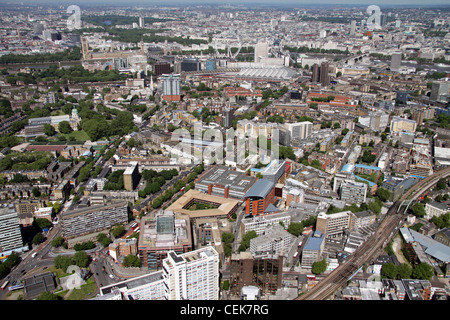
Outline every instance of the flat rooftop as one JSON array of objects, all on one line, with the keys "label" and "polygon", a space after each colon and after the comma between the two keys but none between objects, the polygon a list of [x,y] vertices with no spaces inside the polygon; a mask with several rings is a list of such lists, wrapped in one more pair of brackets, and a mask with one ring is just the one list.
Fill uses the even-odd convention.
[{"label": "flat rooftop", "polygon": [[[207,194],[200,191],[191,189],[169,206],[166,210],[184,214],[188,215],[191,219],[208,217],[215,216],[226,216],[232,213],[232,211],[241,203],[237,200],[231,199],[218,196],[212,195]],[[219,206],[215,209],[195,210],[185,209],[189,204],[196,201],[196,200],[203,203],[212,203]]]},{"label": "flat rooftop", "polygon": [[229,187],[230,190],[244,194],[249,190],[256,181],[256,178],[248,176],[243,172],[233,170],[226,166],[216,165],[218,166],[213,167],[203,174],[196,183],[196,185],[203,185],[207,186],[212,184],[215,185],[219,185],[225,187]]}]

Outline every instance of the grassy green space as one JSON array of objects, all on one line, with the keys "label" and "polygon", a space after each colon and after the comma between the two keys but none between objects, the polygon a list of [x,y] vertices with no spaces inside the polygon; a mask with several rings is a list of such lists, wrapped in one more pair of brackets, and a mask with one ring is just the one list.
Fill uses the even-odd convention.
[{"label": "grassy green space", "polygon": [[63,137],[64,135],[69,142],[69,137],[74,137],[75,139],[75,141],[85,141],[90,140],[90,139],[87,133],[83,130],[79,131],[73,131],[69,134],[63,134]]},{"label": "grassy green space", "polygon": [[96,283],[92,277],[90,277],[89,279],[88,277],[86,284],[81,286],[79,289],[73,289],[73,290],[66,300],[84,300],[89,298],[94,297],[97,289]]}]

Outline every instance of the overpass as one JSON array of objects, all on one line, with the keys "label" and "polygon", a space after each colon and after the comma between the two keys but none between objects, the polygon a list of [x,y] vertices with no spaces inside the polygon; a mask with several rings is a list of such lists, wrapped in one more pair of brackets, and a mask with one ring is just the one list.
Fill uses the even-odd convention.
[{"label": "overpass", "polygon": [[368,263],[381,252],[395,234],[405,218],[409,205],[438,182],[442,178],[446,178],[450,176],[450,167],[438,171],[415,184],[397,201],[391,206],[376,232],[365,242],[342,264],[328,275],[312,289],[295,300],[324,300],[331,296],[338,290],[347,285],[347,281],[365,264]]},{"label": "overpass", "polygon": [[369,53],[365,53],[363,54],[359,54],[344,58],[341,59],[336,62],[337,65],[342,64],[349,64],[349,63],[352,59],[354,63],[357,63],[359,59],[362,59],[364,57],[369,56]]}]

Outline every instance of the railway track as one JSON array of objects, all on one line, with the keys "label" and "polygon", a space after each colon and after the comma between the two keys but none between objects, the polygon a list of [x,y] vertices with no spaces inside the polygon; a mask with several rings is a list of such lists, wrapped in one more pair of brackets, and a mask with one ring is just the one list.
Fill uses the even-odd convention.
[{"label": "railway track", "polygon": [[308,292],[294,300],[325,300],[347,284],[348,280],[365,264],[371,260],[377,252],[386,246],[400,226],[405,217],[407,207],[403,206],[405,201],[414,201],[437,183],[439,179],[450,176],[450,167],[440,170],[418,182],[402,195],[402,197],[393,204],[389,209],[380,225],[374,234],[366,241],[342,264],[332,272]]}]

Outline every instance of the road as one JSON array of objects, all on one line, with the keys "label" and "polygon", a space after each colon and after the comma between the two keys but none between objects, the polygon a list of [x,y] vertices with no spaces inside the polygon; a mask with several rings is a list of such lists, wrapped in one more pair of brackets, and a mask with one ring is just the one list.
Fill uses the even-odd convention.
[{"label": "road", "polygon": [[348,280],[365,264],[369,262],[375,257],[382,252],[383,248],[390,242],[405,218],[406,208],[403,203],[404,200],[415,200],[437,183],[439,179],[450,176],[450,167],[439,171],[417,183],[412,187],[396,202],[391,207],[376,232],[362,245],[342,264],[332,272],[328,276],[309,291],[296,299],[294,300],[324,300],[331,296],[338,290],[346,285]]}]

